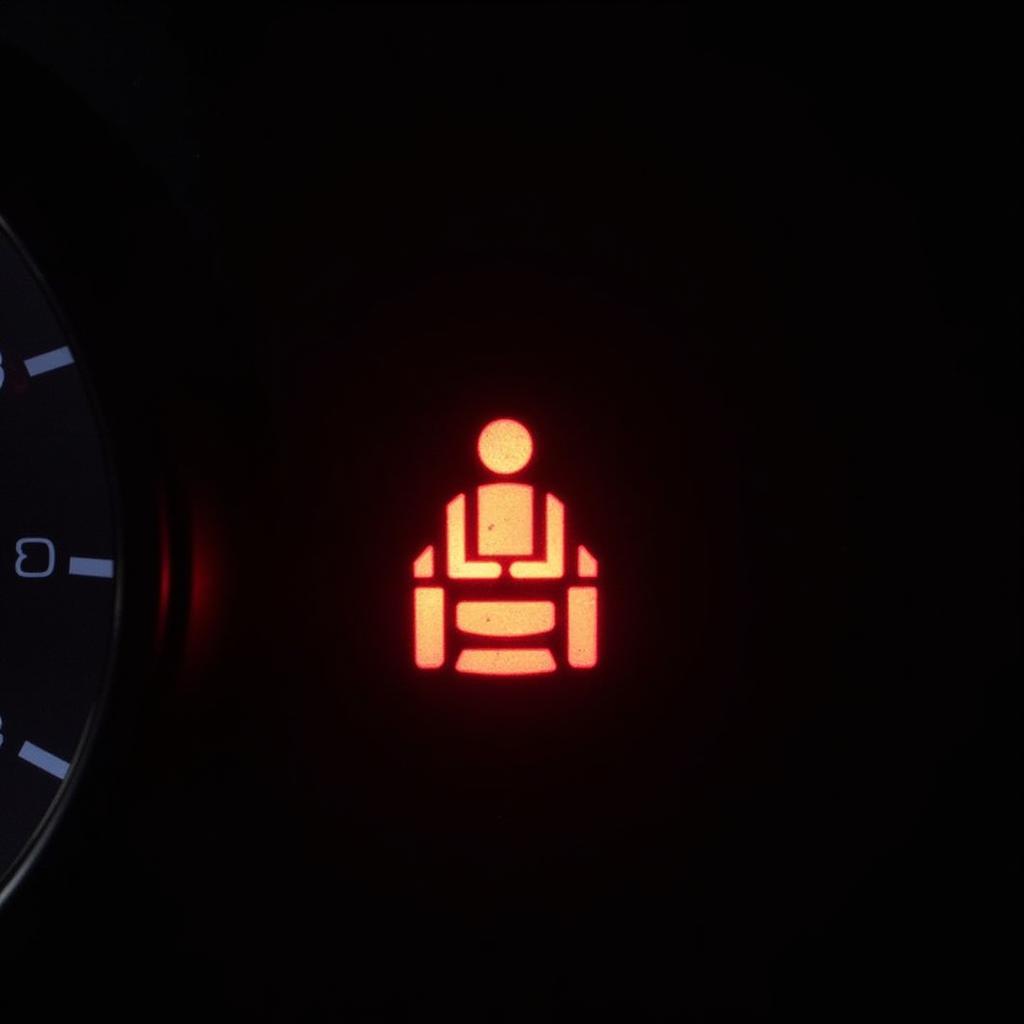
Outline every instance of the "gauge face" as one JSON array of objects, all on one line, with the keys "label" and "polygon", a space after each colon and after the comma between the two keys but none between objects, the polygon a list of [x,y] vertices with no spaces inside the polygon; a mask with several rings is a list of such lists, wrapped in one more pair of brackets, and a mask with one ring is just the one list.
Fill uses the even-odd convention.
[{"label": "gauge face", "polygon": [[52,822],[80,766],[105,688],[116,620],[117,540],[114,512],[113,483],[94,406],[83,375],[79,357],[50,296],[25,254],[0,221],[0,564],[0,890],[28,861]]}]

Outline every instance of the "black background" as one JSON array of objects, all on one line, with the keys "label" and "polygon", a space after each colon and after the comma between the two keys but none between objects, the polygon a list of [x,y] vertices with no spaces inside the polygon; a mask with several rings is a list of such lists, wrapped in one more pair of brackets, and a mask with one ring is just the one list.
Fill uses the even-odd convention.
[{"label": "black background", "polygon": [[[1014,305],[1007,252],[1016,210],[1005,26],[868,12],[823,16],[653,7],[264,8],[235,19],[188,7],[14,4],[3,11],[4,210],[65,302],[95,372],[123,485],[134,576],[111,712],[74,805],[38,868],[3,912],[2,1004],[66,1012],[87,1005],[145,1014],[222,1011],[271,1016],[663,1019],[923,1014],[944,1008],[982,1016],[1001,999],[1014,897],[1009,821],[1016,757],[996,733],[1014,672],[1017,486]],[[475,481],[473,434],[494,413],[523,416],[539,440],[534,479],[567,500],[573,527],[600,559],[607,626],[600,669],[540,686],[494,688],[420,677],[408,666],[408,563],[437,533],[444,501]],[[172,527],[173,601],[162,647],[151,636],[159,500]]]}]

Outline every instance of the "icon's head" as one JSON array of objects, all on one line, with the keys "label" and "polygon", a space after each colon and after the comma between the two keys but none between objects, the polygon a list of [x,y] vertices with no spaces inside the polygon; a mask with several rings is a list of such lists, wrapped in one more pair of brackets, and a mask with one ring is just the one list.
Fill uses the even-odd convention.
[{"label": "icon's head", "polygon": [[516,473],[525,467],[530,461],[533,451],[532,437],[526,427],[518,421],[510,419],[496,419],[487,424],[482,430],[478,440],[478,454],[484,466],[495,473],[505,475]]}]

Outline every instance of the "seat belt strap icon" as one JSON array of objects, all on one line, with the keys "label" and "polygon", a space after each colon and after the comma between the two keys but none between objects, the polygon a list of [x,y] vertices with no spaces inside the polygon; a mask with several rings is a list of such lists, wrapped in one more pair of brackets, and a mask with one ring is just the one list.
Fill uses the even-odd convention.
[{"label": "seat belt strap icon", "polygon": [[[435,545],[427,545],[413,563],[414,664],[420,669],[439,669],[448,663],[449,633],[458,650],[454,663],[455,671],[469,675],[514,677],[552,673],[563,663],[573,669],[592,669],[598,664],[598,561],[584,545],[577,545],[574,572],[566,566],[566,506],[554,494],[544,494],[540,529],[535,529],[535,493],[533,485],[507,479],[525,469],[533,455],[533,440],[525,425],[513,419],[496,419],[484,426],[476,447],[483,467],[503,479],[478,485],[471,503],[463,492],[446,505],[443,559],[435,559]],[[481,639],[506,642],[483,647]],[[473,581],[493,581],[483,590]]]}]

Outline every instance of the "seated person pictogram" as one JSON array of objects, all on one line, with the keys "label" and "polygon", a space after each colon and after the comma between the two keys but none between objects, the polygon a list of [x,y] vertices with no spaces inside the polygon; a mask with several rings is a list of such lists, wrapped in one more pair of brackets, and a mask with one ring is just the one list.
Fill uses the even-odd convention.
[{"label": "seated person pictogram", "polygon": [[[554,672],[562,659],[572,669],[592,669],[598,661],[596,559],[583,545],[576,546],[574,572],[566,573],[566,506],[551,493],[544,494],[542,518],[532,484],[508,480],[523,470],[533,457],[533,441],[525,425],[511,419],[497,419],[484,426],[476,447],[483,466],[502,479],[477,486],[470,502],[462,492],[447,504],[444,567],[437,566],[434,545],[428,545],[414,561],[414,662],[421,669],[439,669],[447,663],[449,646],[457,646],[454,667],[460,673],[491,676],[519,676]],[[535,530],[535,517],[542,519],[542,529]]]}]

